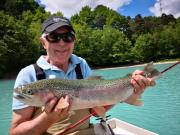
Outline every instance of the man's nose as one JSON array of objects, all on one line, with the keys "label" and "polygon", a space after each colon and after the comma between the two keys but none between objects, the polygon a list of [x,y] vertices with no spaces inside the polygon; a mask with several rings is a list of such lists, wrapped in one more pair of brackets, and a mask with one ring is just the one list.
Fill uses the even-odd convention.
[{"label": "man's nose", "polygon": [[65,43],[63,39],[60,39],[58,42],[58,44],[63,45],[65,45]]}]

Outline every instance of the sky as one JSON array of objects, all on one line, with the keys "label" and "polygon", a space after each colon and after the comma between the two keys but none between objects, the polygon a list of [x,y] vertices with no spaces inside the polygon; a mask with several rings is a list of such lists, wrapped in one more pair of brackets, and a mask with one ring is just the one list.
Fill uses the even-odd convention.
[{"label": "sky", "polygon": [[98,5],[103,5],[108,7],[116,11],[122,15],[127,16],[131,16],[129,17],[133,18],[138,14],[142,14],[140,15],[144,17],[147,16],[159,16],[163,13],[175,15],[173,16],[177,18],[180,17],[180,0],[36,0],[38,3],[44,6],[46,11],[50,11],[51,13],[55,13],[59,11],[61,11],[62,12],[64,16],[69,18],[73,15],[79,13],[79,11],[83,8],[81,7],[87,6],[91,7],[93,9]]}]

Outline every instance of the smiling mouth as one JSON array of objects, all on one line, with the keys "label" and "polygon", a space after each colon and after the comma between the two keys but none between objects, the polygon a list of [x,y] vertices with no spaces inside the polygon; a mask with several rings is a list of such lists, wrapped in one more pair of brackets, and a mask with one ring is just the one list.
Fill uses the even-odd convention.
[{"label": "smiling mouth", "polygon": [[66,50],[56,50],[56,52],[58,52],[63,53],[68,51]]}]

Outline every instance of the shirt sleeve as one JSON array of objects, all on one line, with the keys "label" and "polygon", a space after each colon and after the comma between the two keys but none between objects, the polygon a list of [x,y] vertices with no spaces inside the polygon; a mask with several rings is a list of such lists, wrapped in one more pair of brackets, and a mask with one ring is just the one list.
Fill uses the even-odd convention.
[{"label": "shirt sleeve", "polygon": [[[29,65],[31,66],[28,66],[22,69],[19,73],[16,79],[15,83],[14,88],[16,88],[25,84],[26,84],[36,81],[36,77],[35,72],[33,65]],[[29,106],[25,104],[17,99],[13,97],[12,106],[12,110],[15,110],[25,108]],[[16,94],[13,90],[13,95],[16,95],[17,93]]]},{"label": "shirt sleeve", "polygon": [[83,66],[81,66],[83,77],[86,78],[92,75],[92,71],[87,62],[85,61],[87,60],[82,59],[82,64],[81,65]]}]

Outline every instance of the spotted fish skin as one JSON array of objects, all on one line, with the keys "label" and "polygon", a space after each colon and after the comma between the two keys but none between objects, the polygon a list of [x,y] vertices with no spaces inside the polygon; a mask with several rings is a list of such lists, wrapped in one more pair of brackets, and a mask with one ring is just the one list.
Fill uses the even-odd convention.
[{"label": "spotted fish skin", "polygon": [[[75,110],[88,108],[92,108],[98,106],[110,105],[125,101],[134,94],[134,89],[131,83],[131,76],[126,76],[126,77],[108,80],[102,79],[98,77],[91,77],[87,79],[74,80],[54,79],[47,79],[41,80],[28,84],[19,87],[14,90],[18,94],[14,97],[20,100],[26,104],[32,106],[44,106],[43,96],[47,96],[48,94],[53,93],[56,97],[60,98],[66,95],[68,95],[72,100],[71,110]],[[147,77],[149,76],[154,77],[159,75],[159,72],[155,69],[154,68],[153,63],[150,63],[145,66],[144,70],[146,74],[145,76]],[[155,73],[156,74],[151,74],[151,73]],[[134,100],[138,100],[140,99],[136,99]],[[133,101],[134,103],[137,101]]]}]

